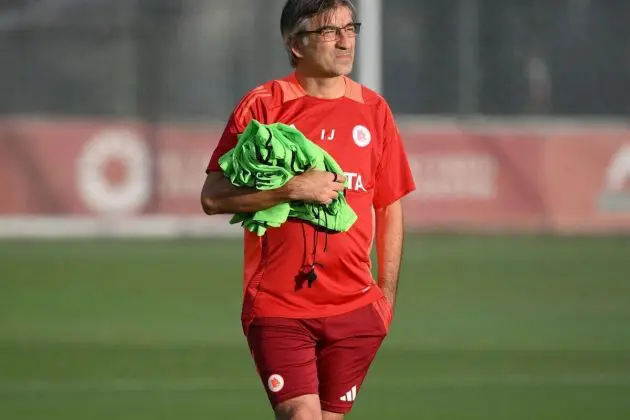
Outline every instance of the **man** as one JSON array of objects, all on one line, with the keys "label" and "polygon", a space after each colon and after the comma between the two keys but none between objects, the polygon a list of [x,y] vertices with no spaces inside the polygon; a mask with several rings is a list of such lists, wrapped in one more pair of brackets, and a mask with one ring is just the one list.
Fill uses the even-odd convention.
[{"label": "man", "polygon": [[[201,198],[204,211],[209,215],[259,211],[284,202],[299,200],[327,204],[346,188],[346,199],[359,218],[347,233],[330,233],[300,220],[290,219],[279,228],[268,229],[262,238],[245,231],[244,301],[242,311],[242,324],[253,358],[277,419],[342,419],[351,409],[369,368],[388,330],[395,302],[403,239],[403,215],[400,199],[415,189],[403,145],[391,112],[383,98],[347,77],[353,67],[356,39],[361,25],[355,21],[355,9],[349,0],[287,0],[282,13],[281,32],[295,72],[283,79],[271,81],[250,91],[235,108],[209,164]],[[308,138],[330,153],[347,174],[338,177],[328,172],[312,170],[291,179],[284,187],[270,191],[235,188],[223,175],[216,161],[237,144],[237,137],[252,119],[268,124],[278,122],[293,125]],[[378,261],[378,277],[376,283],[371,274],[370,252],[375,235]]]}]

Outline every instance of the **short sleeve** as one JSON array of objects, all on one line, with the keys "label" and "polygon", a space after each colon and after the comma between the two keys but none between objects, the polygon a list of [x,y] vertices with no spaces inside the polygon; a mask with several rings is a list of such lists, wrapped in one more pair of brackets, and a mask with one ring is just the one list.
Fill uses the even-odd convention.
[{"label": "short sleeve", "polygon": [[375,182],[375,188],[373,202],[374,208],[379,209],[385,207],[399,200],[408,194],[414,191],[416,187],[414,181],[407,154],[399,131],[390,108],[385,102],[383,108],[383,149],[376,173]]},{"label": "short sleeve", "polygon": [[211,155],[209,163],[206,170],[207,173],[213,171],[220,171],[219,160],[222,156],[237,145],[238,139],[238,134],[244,130],[242,129],[235,119],[233,112],[228,122],[216,147]]},{"label": "short sleeve", "polygon": [[253,118],[264,123],[264,99],[272,96],[263,89],[259,87],[245,95],[233,111],[226,125],[219,141],[216,147],[212,153],[205,173],[213,171],[220,171],[219,160],[222,156],[236,146],[238,142],[238,135],[242,133]]}]

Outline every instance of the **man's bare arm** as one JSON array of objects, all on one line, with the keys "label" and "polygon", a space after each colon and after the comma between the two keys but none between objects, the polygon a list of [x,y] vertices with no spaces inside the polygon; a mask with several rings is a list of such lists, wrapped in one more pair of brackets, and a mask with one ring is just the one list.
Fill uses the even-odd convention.
[{"label": "man's bare arm", "polygon": [[210,172],[207,176],[201,194],[201,202],[204,212],[209,215],[232,213],[251,213],[269,208],[281,203],[289,201],[290,199],[288,188],[284,187],[273,190],[261,191],[251,188],[242,188],[234,186],[221,172]]},{"label": "man's bare arm", "polygon": [[381,209],[376,210],[375,214],[376,228],[376,242],[378,266],[378,274],[377,283],[390,303],[394,305],[396,300],[399,274],[402,256],[403,240],[404,236],[403,227],[403,213],[401,201],[396,201],[390,205]]},{"label": "man's bare arm", "polygon": [[284,202],[304,200],[328,205],[344,188],[345,177],[341,175],[335,176],[330,173],[322,171],[310,171],[294,177],[282,187],[272,190],[260,191],[252,188],[236,187],[220,172],[208,172],[201,194],[201,204],[205,213],[209,215],[243,213],[251,213],[263,210]]}]

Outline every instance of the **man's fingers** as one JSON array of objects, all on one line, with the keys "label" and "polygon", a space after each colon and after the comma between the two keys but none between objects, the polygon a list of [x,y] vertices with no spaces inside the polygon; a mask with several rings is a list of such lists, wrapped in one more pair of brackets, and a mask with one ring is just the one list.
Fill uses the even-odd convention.
[{"label": "man's fingers", "polygon": [[338,183],[345,184],[346,180],[346,178],[344,174],[336,173],[332,173],[333,175],[333,181]]}]

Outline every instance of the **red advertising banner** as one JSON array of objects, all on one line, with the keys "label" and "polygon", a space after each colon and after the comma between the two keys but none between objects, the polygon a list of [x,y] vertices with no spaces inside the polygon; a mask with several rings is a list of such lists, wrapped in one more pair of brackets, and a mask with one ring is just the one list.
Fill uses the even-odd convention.
[{"label": "red advertising banner", "polygon": [[[630,129],[610,127],[541,127],[533,129],[516,125],[502,128],[487,126],[401,127],[418,189],[405,200],[406,221],[409,229],[438,229],[480,231],[497,230],[581,232],[630,232]],[[153,215],[184,217],[203,216],[199,201],[200,188],[205,177],[204,169],[223,127],[176,126],[172,125],[153,128],[137,124],[122,124],[97,121],[56,121],[0,120],[0,187],[4,193],[0,205],[0,218],[19,216],[75,216],[132,218]]]},{"label": "red advertising banner", "polygon": [[550,135],[547,142],[546,186],[549,218],[548,223],[558,230],[576,231],[630,231],[630,131],[602,130]]},{"label": "red advertising banner", "polygon": [[199,198],[208,159],[220,132],[211,129],[163,127],[152,130],[148,127],[135,124],[110,124],[83,122],[37,122],[14,121],[0,125],[0,188],[9,193],[0,203],[0,215],[20,214],[53,215],[118,215],[131,216],[149,213],[168,214],[198,214],[201,210]]},{"label": "red advertising banner", "polygon": [[544,225],[545,204],[541,194],[544,189],[544,181],[541,177],[545,166],[544,151],[545,144],[531,135],[518,133],[490,134],[451,130],[444,132],[406,133],[405,139],[418,190],[406,202],[406,218],[411,226],[431,228],[482,228],[536,228]]}]

